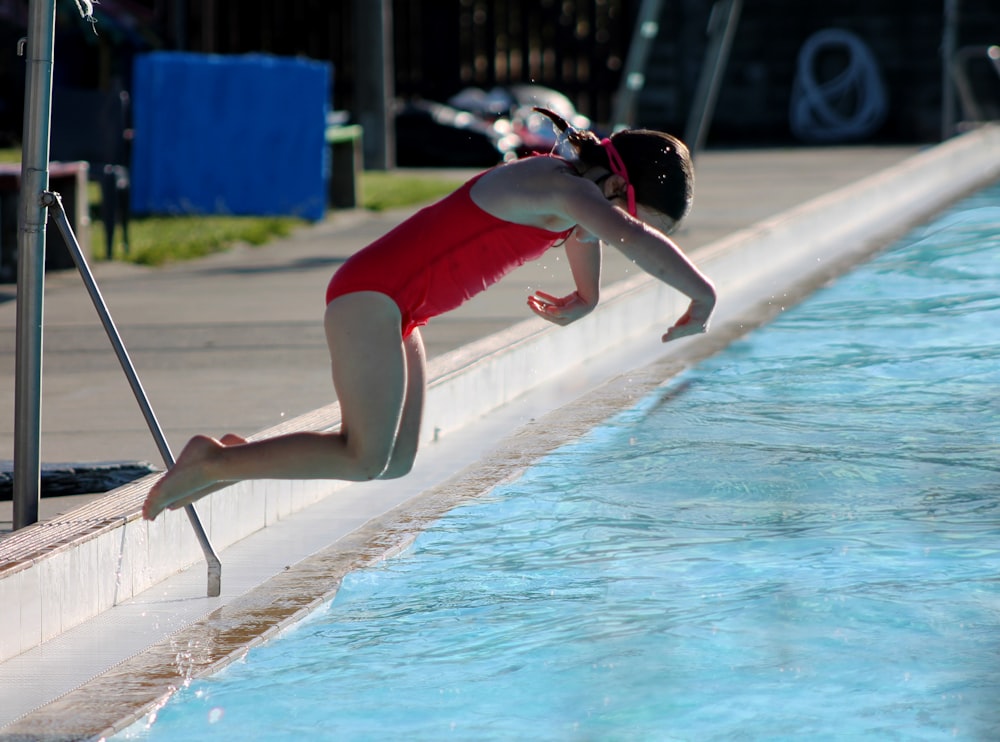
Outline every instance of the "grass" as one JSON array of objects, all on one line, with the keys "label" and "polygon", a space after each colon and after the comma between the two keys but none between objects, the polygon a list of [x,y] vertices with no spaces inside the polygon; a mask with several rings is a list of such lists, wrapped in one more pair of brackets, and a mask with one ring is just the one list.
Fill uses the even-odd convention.
[{"label": "grass", "polygon": [[[192,259],[225,250],[237,243],[261,245],[289,234],[309,223],[301,219],[290,217],[214,216],[183,216],[146,216],[134,218],[130,223],[130,252],[126,255],[120,241],[116,239],[114,259],[154,266],[176,261]],[[439,198],[457,187],[459,182],[433,175],[413,175],[394,172],[366,171],[361,175],[362,208],[374,211],[380,211],[423,203]],[[92,190],[91,205],[93,210],[91,244],[104,246],[103,223],[95,216],[101,193]]]},{"label": "grass", "polygon": [[[179,215],[175,216],[134,216],[129,223],[130,251],[125,255],[119,230],[116,235],[113,259],[153,266],[200,257],[225,250],[238,243],[262,246],[274,239],[286,236],[309,223],[303,220],[291,217],[222,216],[210,215]],[[366,210],[381,211],[429,202],[447,194],[459,185],[458,181],[432,174],[422,175],[392,171],[365,171],[361,180],[362,206]],[[97,184],[91,183],[88,189],[91,211],[91,244],[95,259],[103,260],[105,240],[103,223],[99,217],[101,194]],[[20,148],[0,149],[0,162],[20,162]]]},{"label": "grass", "polygon": [[459,181],[431,175],[418,175],[387,171],[367,171],[363,174],[361,188],[363,196],[363,207],[370,210],[379,211],[433,201],[449,193],[460,185]]},{"label": "grass", "polygon": [[[151,216],[130,220],[130,250],[126,256],[122,243],[116,241],[114,259],[154,266],[177,261],[193,259],[224,250],[236,243],[263,245],[275,238],[286,236],[306,222],[299,219],[284,217],[172,216]],[[104,224],[97,219],[91,219],[91,244],[102,253],[104,242]]]}]

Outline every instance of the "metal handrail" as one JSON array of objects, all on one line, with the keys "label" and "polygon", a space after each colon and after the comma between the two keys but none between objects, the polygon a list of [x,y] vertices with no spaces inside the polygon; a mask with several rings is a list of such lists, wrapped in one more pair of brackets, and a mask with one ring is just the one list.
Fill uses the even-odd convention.
[{"label": "metal handrail", "polygon": [[659,31],[659,22],[662,0],[642,0],[635,28],[626,59],[612,115],[612,122],[615,129],[628,128],[635,126],[636,101],[645,84],[645,72],[649,55]]},{"label": "metal handrail", "polygon": [[[70,225],[59,195],[48,191],[52,84],[56,8],[55,0],[29,0],[29,35],[18,44],[18,54],[27,53],[21,192],[19,197],[17,322],[16,331],[15,419],[13,524],[16,530],[38,521],[40,489],[40,450],[45,238],[46,218],[51,210],[89,291],[168,467],[173,465],[173,458]],[[221,562],[212,547],[192,505],[184,507],[208,563],[208,595],[215,598],[221,594]],[[81,13],[88,17],[91,3],[77,0]]]},{"label": "metal handrail", "polygon": [[716,103],[742,10],[742,0],[718,0],[712,8],[708,24],[709,43],[685,129],[684,139],[691,154],[694,159],[704,146],[710,124],[713,118]]},{"label": "metal handrail", "polygon": [[[176,462],[132,362],[72,228],[58,193],[47,191],[42,194],[42,205],[48,208],[69,250],[103,325],[166,466],[170,468]],[[221,592],[221,562],[214,550],[192,504],[184,507],[208,564],[208,597],[218,597]]]},{"label": "metal handrail", "polygon": [[953,55],[949,65],[949,72],[959,98],[965,118],[953,127],[957,128],[963,123],[978,123],[983,121],[984,117],[969,80],[967,69],[969,62],[975,59],[986,58],[1000,77],[1000,45],[976,45],[959,48]]}]

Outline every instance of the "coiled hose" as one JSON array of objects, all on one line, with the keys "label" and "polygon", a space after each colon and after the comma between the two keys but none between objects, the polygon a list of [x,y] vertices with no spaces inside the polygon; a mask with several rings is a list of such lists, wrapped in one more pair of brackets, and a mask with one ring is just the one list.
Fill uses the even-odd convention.
[{"label": "coiled hose", "polygon": [[[802,141],[822,143],[849,141],[862,139],[874,134],[884,121],[887,113],[887,103],[885,91],[876,60],[866,44],[854,34],[842,29],[830,28],[818,32],[809,37],[800,49],[790,104],[790,126],[793,134]],[[845,50],[848,62],[843,70],[828,80],[822,82],[816,81],[815,70],[817,56],[829,50]]]}]

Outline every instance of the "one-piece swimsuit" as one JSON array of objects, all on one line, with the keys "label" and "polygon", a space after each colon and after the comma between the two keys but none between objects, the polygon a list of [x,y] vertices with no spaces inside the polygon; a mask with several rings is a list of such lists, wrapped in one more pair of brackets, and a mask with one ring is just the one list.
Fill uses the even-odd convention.
[{"label": "one-piece swimsuit", "polygon": [[351,256],[335,273],[328,286],[326,296],[327,305],[341,295],[362,291],[374,291],[388,295],[397,303],[402,315],[402,334],[404,338],[434,317],[454,309],[524,263],[541,257],[549,248],[565,239],[573,229],[558,232],[510,222],[489,214],[474,202],[470,194],[472,186],[485,173],[481,173],[440,201],[422,209],[382,237]]}]

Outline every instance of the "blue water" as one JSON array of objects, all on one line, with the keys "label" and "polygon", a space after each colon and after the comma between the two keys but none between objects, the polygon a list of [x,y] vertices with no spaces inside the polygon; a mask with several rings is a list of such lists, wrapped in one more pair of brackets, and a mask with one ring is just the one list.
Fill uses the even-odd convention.
[{"label": "blue water", "polygon": [[514,482],[454,510],[420,536],[404,555],[347,578],[333,602],[295,628],[212,678],[193,682],[161,710],[153,724],[137,726],[120,736],[141,739],[548,740],[999,739],[1000,727],[1000,269],[1000,185],[909,234],[893,248],[684,375],[575,443],[555,451]]}]

